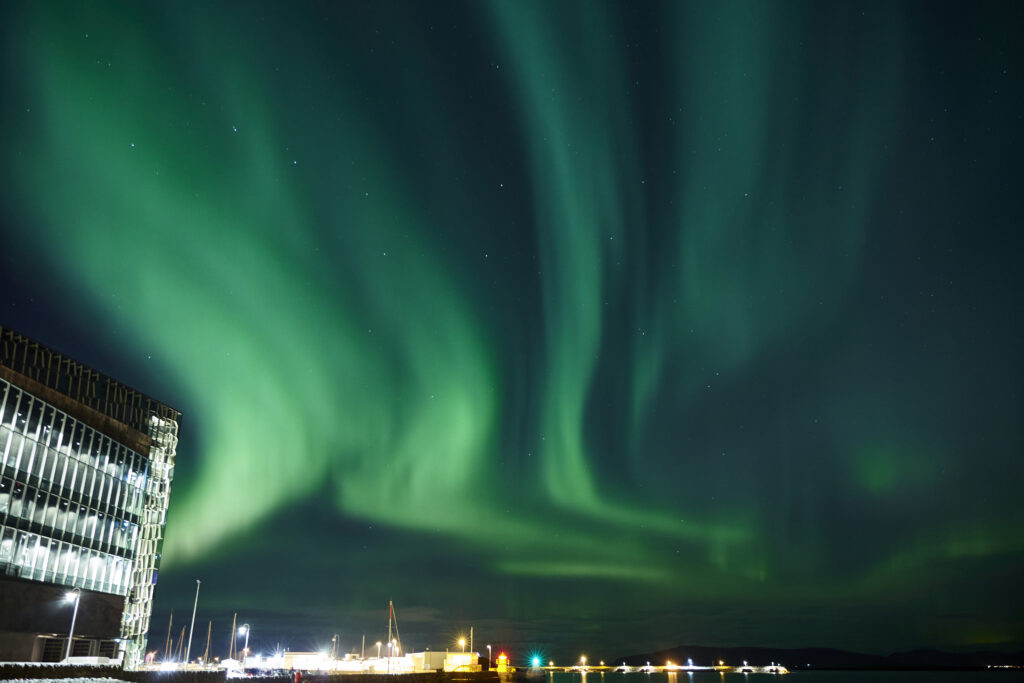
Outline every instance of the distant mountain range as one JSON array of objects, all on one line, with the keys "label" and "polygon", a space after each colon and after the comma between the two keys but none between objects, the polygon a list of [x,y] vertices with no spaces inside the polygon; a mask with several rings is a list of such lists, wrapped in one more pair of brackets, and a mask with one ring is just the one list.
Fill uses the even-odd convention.
[{"label": "distant mountain range", "polygon": [[707,666],[722,661],[727,665],[739,665],[746,661],[755,666],[766,665],[773,662],[782,664],[791,670],[810,668],[815,669],[917,669],[982,668],[989,666],[1024,665],[1024,652],[1006,653],[987,651],[959,653],[923,649],[884,655],[875,655],[824,648],[781,649],[776,648],[742,647],[680,646],[666,650],[617,658],[608,664],[618,665],[624,662],[631,666],[643,666],[647,664],[662,666],[668,661],[684,666],[690,658],[695,665]]}]

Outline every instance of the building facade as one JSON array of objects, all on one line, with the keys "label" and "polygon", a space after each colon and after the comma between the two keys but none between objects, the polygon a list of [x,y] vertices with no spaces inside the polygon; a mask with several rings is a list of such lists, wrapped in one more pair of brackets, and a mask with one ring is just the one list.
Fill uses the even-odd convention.
[{"label": "building facade", "polygon": [[80,589],[77,617],[71,655],[122,658],[126,667],[135,668],[144,660],[181,413],[16,332],[0,327],[0,661],[54,661],[64,658],[73,608],[61,599],[69,590]]}]

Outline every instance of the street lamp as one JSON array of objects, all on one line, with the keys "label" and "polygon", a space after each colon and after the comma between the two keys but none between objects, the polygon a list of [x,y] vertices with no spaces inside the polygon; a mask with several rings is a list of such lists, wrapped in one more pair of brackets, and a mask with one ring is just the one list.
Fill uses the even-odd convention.
[{"label": "street lamp", "polygon": [[245,666],[248,652],[248,644],[250,629],[251,631],[249,624],[245,623],[240,627],[238,631],[238,635],[245,635],[244,647],[243,651],[242,668],[244,672]]},{"label": "street lamp", "polygon": [[81,595],[81,588],[76,588],[65,594],[65,599],[74,603],[73,613],[64,660],[70,657],[74,628]]},{"label": "street lamp", "polygon": [[377,652],[377,658],[380,659],[380,655],[382,644],[381,640],[376,642]]},{"label": "street lamp", "polygon": [[586,662],[587,660],[585,655],[581,655],[580,660],[581,666],[586,666]]},{"label": "street lamp", "polygon": [[492,667],[492,657],[491,659],[492,652],[491,645],[489,644],[487,645],[486,645],[488,652],[488,669],[489,671]]},{"label": "street lamp", "polygon": [[465,652],[465,648],[466,642],[465,638],[459,638],[458,643],[462,649],[463,654]]}]

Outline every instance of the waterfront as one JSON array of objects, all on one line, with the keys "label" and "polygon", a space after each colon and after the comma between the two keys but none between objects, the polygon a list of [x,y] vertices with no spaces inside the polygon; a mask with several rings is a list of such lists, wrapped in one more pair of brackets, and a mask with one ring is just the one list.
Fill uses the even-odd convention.
[{"label": "waterfront", "polygon": [[[513,673],[501,674],[494,672],[442,672],[395,675],[379,674],[340,674],[328,675],[307,673],[302,677],[303,683],[385,683],[396,680],[406,683],[716,683],[746,683],[769,682],[774,674],[746,674],[709,671],[696,671],[692,673],[658,673],[634,672],[627,674],[618,673],[540,672],[536,670],[521,669]],[[76,667],[9,664],[0,666],[0,681],[125,681],[133,683],[219,683],[250,678],[261,683],[293,683],[291,671],[269,676],[230,677],[223,671],[122,671],[114,667]],[[786,681],[806,683],[1024,683],[1024,669],[972,671],[799,671],[787,676]]]},{"label": "waterfront", "polygon": [[[993,669],[970,671],[861,671],[803,670],[793,671],[783,679],[789,683],[899,683],[1024,683],[1024,670]],[[768,681],[778,675],[763,673],[746,674],[736,673],[722,673],[708,670],[689,673],[607,673],[603,674],[553,673],[547,676],[548,683],[638,683],[641,678],[650,683],[713,683],[717,681],[740,681],[744,678],[759,681]]]}]

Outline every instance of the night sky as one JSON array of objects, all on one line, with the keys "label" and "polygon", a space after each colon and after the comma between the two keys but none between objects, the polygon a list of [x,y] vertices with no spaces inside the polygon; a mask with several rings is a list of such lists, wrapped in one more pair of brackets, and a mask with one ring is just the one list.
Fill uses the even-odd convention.
[{"label": "night sky", "polygon": [[181,410],[184,414],[150,643],[161,647],[172,608],[177,630],[190,614],[196,578],[202,581],[193,654],[214,619],[214,654],[225,655],[232,612],[251,625],[255,650],[319,648],[338,632],[343,651],[384,638],[388,599],[394,599],[406,649],[443,649],[473,625],[477,651],[487,643],[568,661],[585,652],[594,660],[682,644],[841,647],[882,653],[917,647],[1024,648],[1024,361],[1023,7],[1017,3],[559,2],[437,2],[208,3],[5,2],[2,6],[0,321]]}]

